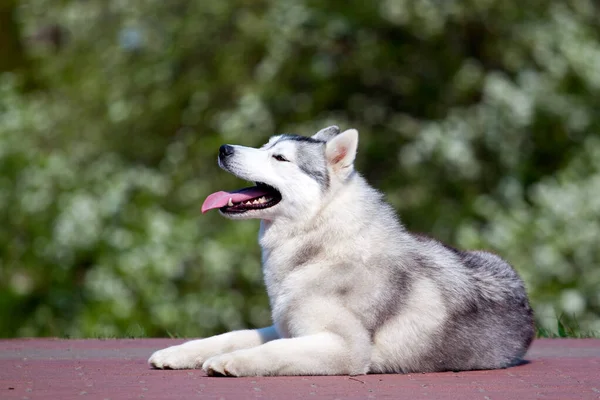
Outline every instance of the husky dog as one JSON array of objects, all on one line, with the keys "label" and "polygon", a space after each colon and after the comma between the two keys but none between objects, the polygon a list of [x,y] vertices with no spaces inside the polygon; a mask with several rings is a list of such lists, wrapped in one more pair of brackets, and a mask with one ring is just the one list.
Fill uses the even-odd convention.
[{"label": "husky dog", "polygon": [[220,167],[242,179],[255,182],[256,186],[233,192],[220,192],[209,195],[202,207],[203,213],[214,208],[230,219],[261,219],[259,242],[262,249],[263,272],[272,311],[273,326],[261,329],[236,331],[174,346],[155,352],[148,361],[152,367],[166,369],[202,368],[210,375],[243,376],[292,375],[354,375],[370,373],[402,373],[506,368],[518,364],[526,352],[534,336],[533,316],[522,281],[508,263],[496,255],[481,251],[460,251],[429,238],[409,233],[398,220],[393,209],[353,168],[358,143],[358,132],[353,129],[342,132],[335,126],[323,129],[311,137],[292,135],[275,136],[259,149],[228,145],[221,146],[218,159]]}]

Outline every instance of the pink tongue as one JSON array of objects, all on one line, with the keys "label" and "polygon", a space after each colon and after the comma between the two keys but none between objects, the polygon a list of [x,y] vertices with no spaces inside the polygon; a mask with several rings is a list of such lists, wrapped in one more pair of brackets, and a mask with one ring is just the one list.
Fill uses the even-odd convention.
[{"label": "pink tongue", "polygon": [[205,213],[210,210],[223,207],[227,205],[230,198],[233,203],[237,203],[260,197],[270,193],[265,189],[257,187],[250,187],[233,192],[219,191],[208,196],[202,206],[202,213]]}]

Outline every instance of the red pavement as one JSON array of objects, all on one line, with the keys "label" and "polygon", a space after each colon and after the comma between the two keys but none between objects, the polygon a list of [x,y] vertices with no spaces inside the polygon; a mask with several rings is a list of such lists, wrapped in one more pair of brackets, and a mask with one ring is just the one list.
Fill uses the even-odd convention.
[{"label": "red pavement", "polygon": [[183,341],[165,339],[97,340],[18,339],[14,340],[0,340],[0,400],[23,399],[108,399],[112,400],[127,399],[320,399],[480,399],[485,400],[508,399],[600,399],[600,339],[545,339],[535,341],[527,356],[528,363],[504,370],[421,374],[320,377],[218,378],[207,376],[200,370],[166,371],[149,369],[145,361],[153,351]]}]

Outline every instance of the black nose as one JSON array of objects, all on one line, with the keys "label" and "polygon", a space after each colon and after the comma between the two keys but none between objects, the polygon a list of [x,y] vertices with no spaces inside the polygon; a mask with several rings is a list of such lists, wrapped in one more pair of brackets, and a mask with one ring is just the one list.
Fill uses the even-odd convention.
[{"label": "black nose", "polygon": [[229,145],[221,145],[219,151],[219,157],[222,158],[228,157],[234,153],[234,147]]}]

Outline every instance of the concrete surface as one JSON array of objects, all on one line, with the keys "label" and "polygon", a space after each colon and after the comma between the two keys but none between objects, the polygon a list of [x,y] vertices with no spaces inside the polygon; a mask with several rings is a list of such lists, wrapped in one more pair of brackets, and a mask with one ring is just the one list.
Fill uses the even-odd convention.
[{"label": "concrete surface", "polygon": [[600,339],[544,339],[535,341],[527,356],[528,363],[505,370],[423,374],[319,377],[221,378],[208,377],[200,370],[168,371],[152,370],[145,363],[152,351],[184,341],[166,339],[95,340],[17,339],[13,340],[0,340],[0,400],[23,399],[213,399],[406,399],[478,399],[485,400],[508,399],[600,399]]}]

